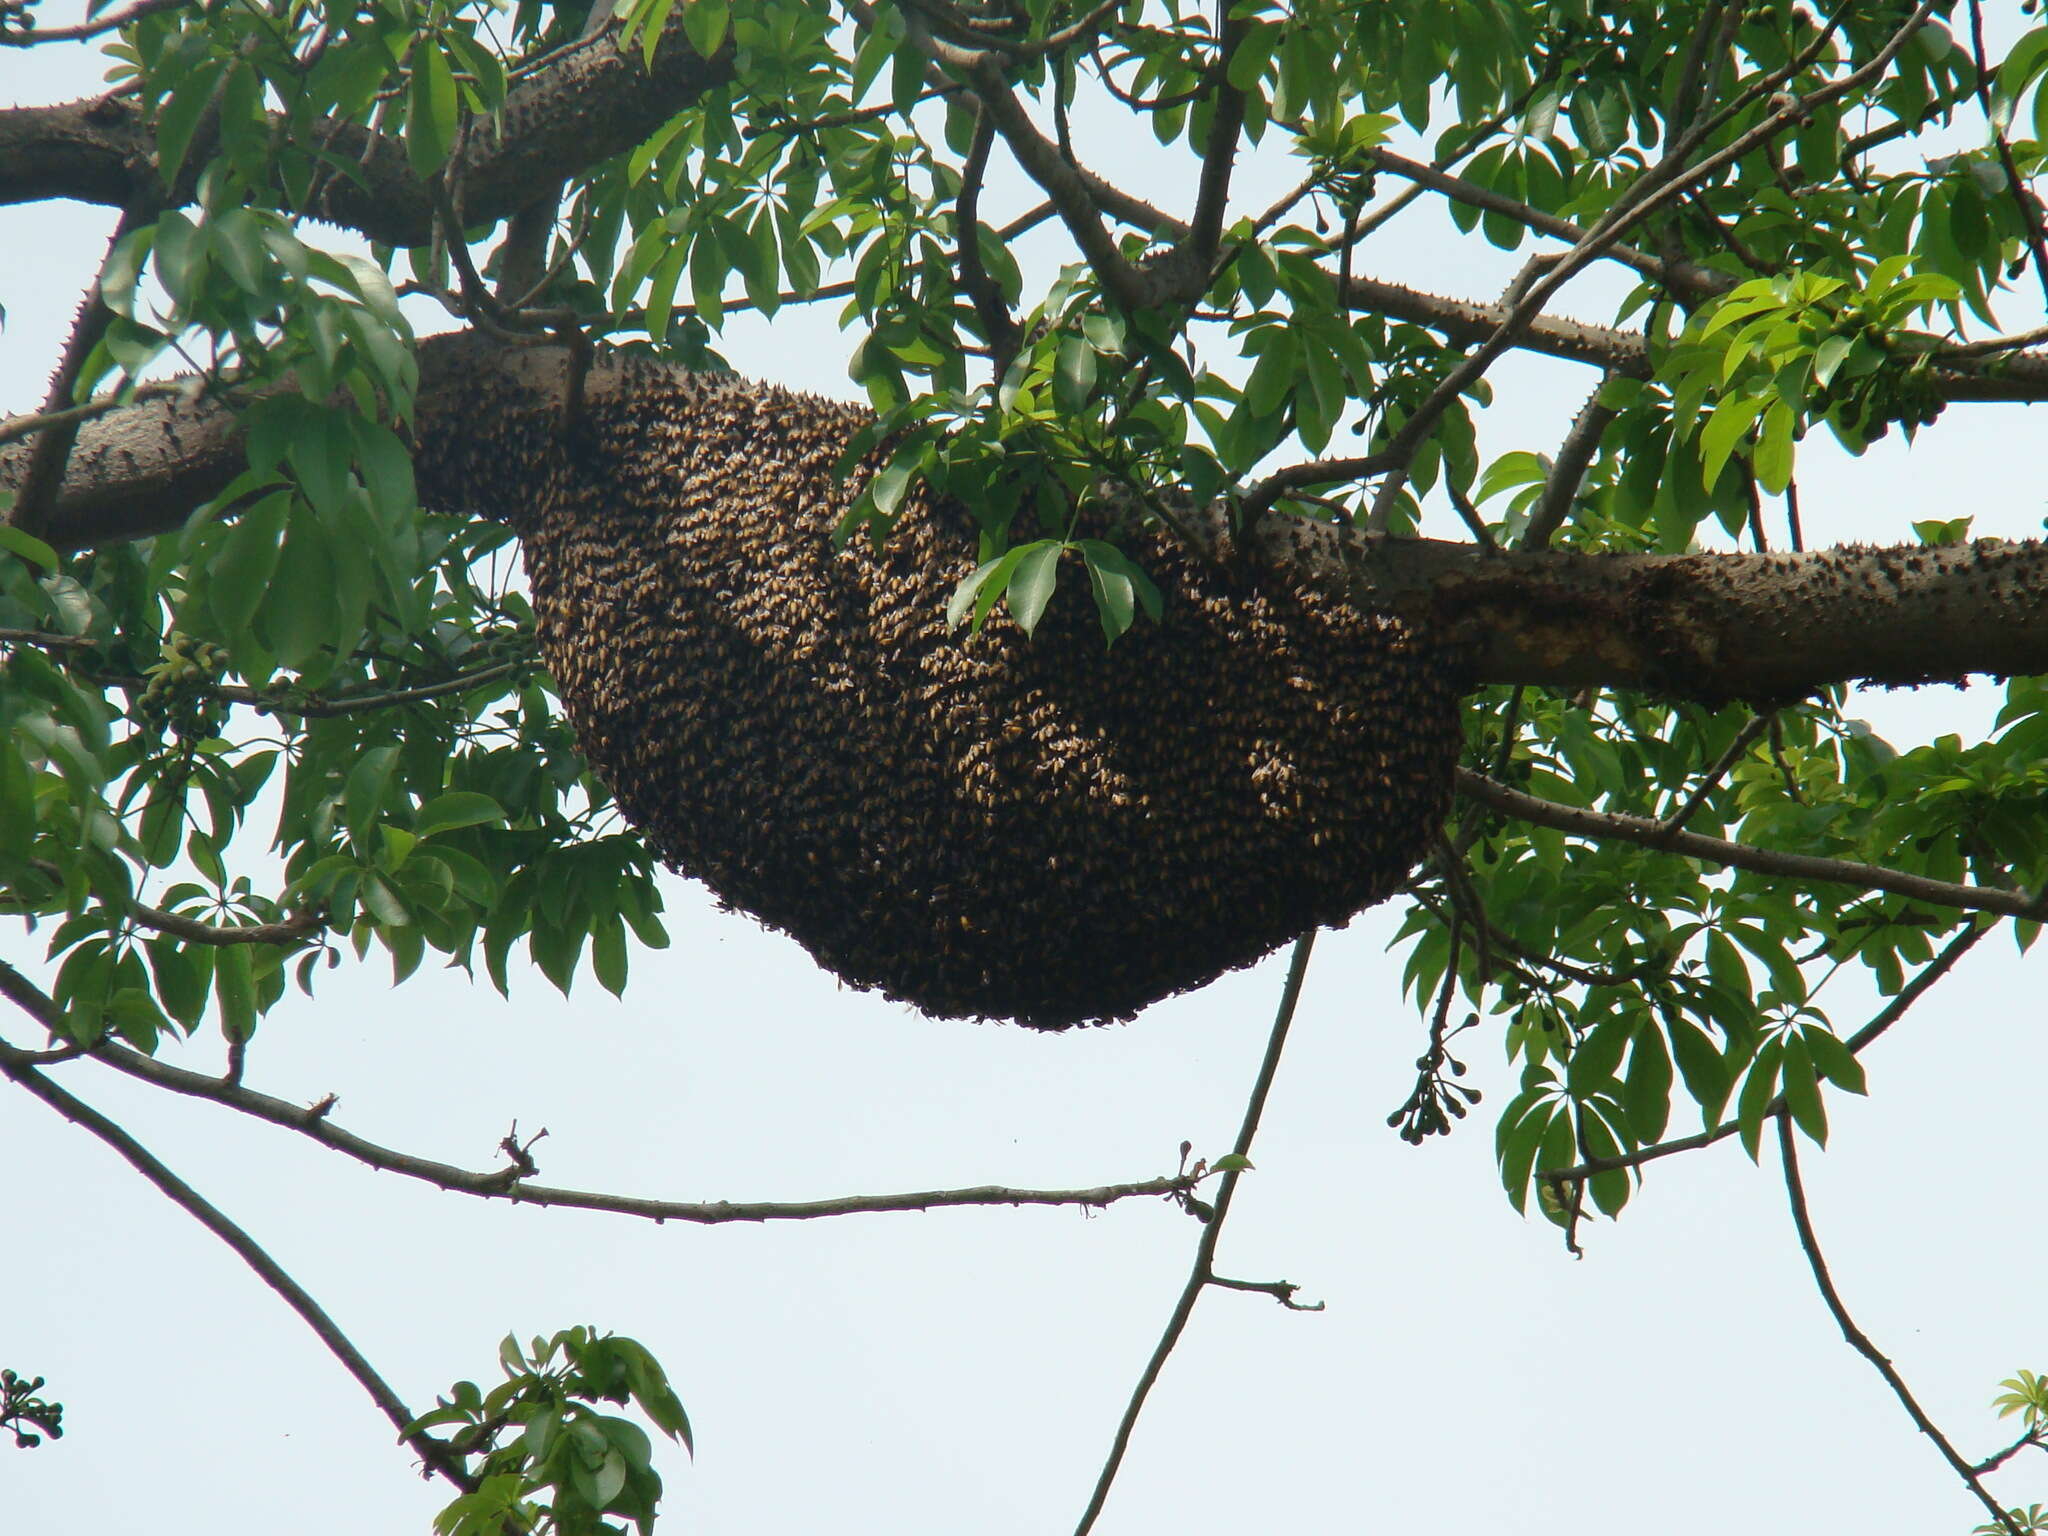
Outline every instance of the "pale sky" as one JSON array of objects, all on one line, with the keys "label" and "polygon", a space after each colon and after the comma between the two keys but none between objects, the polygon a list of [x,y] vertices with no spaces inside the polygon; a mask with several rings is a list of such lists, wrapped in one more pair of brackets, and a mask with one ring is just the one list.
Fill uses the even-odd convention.
[{"label": "pale sky", "polygon": [[[1257,1296],[1209,1292],[1153,1396],[1100,1532],[1512,1530],[1530,1536],[1849,1529],[1962,1536],[1983,1514],[1832,1325],[1799,1256],[1773,1157],[1754,1169],[1734,1142],[1660,1164],[1618,1224],[1595,1223],[1576,1262],[1546,1223],[1514,1215],[1492,1170],[1491,1115],[1513,1090],[1491,1030],[1464,1039],[1489,1103],[1454,1136],[1411,1149],[1387,1129],[1425,1034],[1384,948],[1397,919],[1383,908],[1324,938],[1219,1262],[1234,1276],[1295,1281],[1327,1311],[1294,1315]],[[1189,1263],[1199,1229],[1160,1202],[1077,1211],[959,1211],[716,1230],[493,1205],[364,1170],[289,1134],[74,1063],[61,1081],[129,1129],[271,1249],[418,1410],[459,1376],[494,1382],[497,1339],[590,1322],[641,1338],[664,1361],[697,1429],[698,1458],[665,1452],[665,1530],[738,1535],[1042,1536],[1071,1529]],[[510,1121],[551,1132],[537,1149],[545,1182],[685,1199],[783,1199],[973,1184],[1083,1186],[1171,1171],[1183,1138],[1213,1158],[1229,1148],[1279,991],[1279,959],[1114,1027],[1054,1036],[924,1017],[838,986],[796,946],[669,877],[672,948],[636,954],[624,1004],[582,978],[567,1002],[527,969],[508,1004],[485,984],[431,969],[394,991],[379,960],[344,967],[273,1010],[251,1050],[250,1083],[299,1102],[338,1092],[337,1124],[422,1155],[487,1168]],[[94,1141],[18,1091],[0,1100],[0,1363],[45,1376],[67,1410],[67,1437],[29,1453],[0,1444],[0,1532],[59,1536],[414,1533],[444,1501],[354,1383],[243,1264]],[[1873,1100],[1833,1099],[1831,1149],[1803,1159],[1816,1222],[1847,1304],[1968,1457],[2011,1441],[1988,1407],[2001,1376],[2048,1366],[2037,1085],[2048,1078],[2037,987],[2002,932],[1867,1055]],[[2019,408],[1976,409],[1856,461],[1801,461],[1809,538],[1899,540],[1911,518],[1976,513],[1979,533],[2039,531],[2038,423]],[[111,216],[52,204],[0,210],[0,413],[33,408]],[[725,350],[744,373],[843,395],[847,343],[820,308],[731,325]],[[1491,297],[1516,259],[1469,245],[1427,214],[1375,241],[1364,270],[1468,297]],[[1534,363],[1503,368],[1486,449],[1548,448],[1593,380],[1583,369]],[[1998,689],[1871,696],[1857,706],[1898,744],[1984,727]],[[61,100],[91,89],[92,63],[48,49],[0,55],[0,101]],[[1148,137],[1123,132],[1082,148],[1109,177],[1171,201]],[[2009,1503],[2048,1499],[2048,1460],[2035,1453],[1993,1483]],[[33,970],[44,939],[14,929],[0,954]],[[1870,1012],[1830,993],[1844,1034]],[[1240,200],[1270,200],[1254,161]]]}]

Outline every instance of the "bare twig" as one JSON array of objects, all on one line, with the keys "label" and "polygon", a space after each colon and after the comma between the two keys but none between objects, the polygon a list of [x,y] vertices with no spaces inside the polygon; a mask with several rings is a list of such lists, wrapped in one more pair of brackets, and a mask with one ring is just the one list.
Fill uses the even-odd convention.
[{"label": "bare twig", "polygon": [[97,397],[81,404],[15,416],[0,422],[0,446],[42,431],[55,428],[72,427],[146,400],[190,393],[196,379],[187,379],[146,383],[131,389]]},{"label": "bare twig", "polygon": [[1826,1305],[1846,1340],[1880,1374],[1921,1432],[1930,1438],[1956,1474],[1991,1514],[1995,1523],[2013,1536],[2023,1536],[2018,1525],[1983,1485],[1976,1469],[1966,1462],[1920,1406],[1900,1374],[1850,1316],[1832,1280],[1815,1235],[1800,1174],[1790,1116],[1782,1111],[1777,1117],[1779,1146],[1790,1208],[1801,1246]]},{"label": "bare twig", "polygon": [[0,628],[0,644],[28,645],[43,649],[59,650],[76,649],[91,649],[99,643],[94,637],[68,635],[30,629]]},{"label": "bare twig", "polygon": [[984,265],[980,248],[979,200],[995,133],[994,121],[985,108],[977,108],[973,141],[961,172],[961,183],[956,205],[956,235],[960,284],[970,298],[990,350],[993,376],[999,382],[1006,373],[1018,339],[1018,328],[1006,299]]},{"label": "bare twig", "polygon": [[1088,1188],[1042,1189],[983,1186],[793,1202],[681,1202],[554,1187],[528,1182],[516,1161],[502,1169],[482,1173],[404,1153],[353,1134],[332,1122],[332,1100],[313,1110],[219,1078],[186,1070],[109,1042],[94,1048],[93,1058],[122,1073],[187,1096],[210,1100],[298,1133],[375,1169],[397,1173],[454,1192],[522,1204],[602,1211],[664,1223],[671,1220],[700,1224],[805,1220],[836,1216],[972,1206],[1075,1206],[1097,1208],[1131,1198],[1186,1196],[1198,1181],[1186,1174]]},{"label": "bare twig", "polygon": [[1398,463],[1391,455],[1380,453],[1365,456],[1330,458],[1285,467],[1268,475],[1247,489],[1239,503],[1239,522],[1241,527],[1250,527],[1288,493],[1305,487],[1362,479],[1388,472]]},{"label": "bare twig", "polygon": [[401,1436],[433,1471],[467,1493],[475,1484],[446,1444],[423,1432],[405,1433],[415,1416],[319,1304],[259,1243],[159,1160],[125,1130],[56,1084],[12,1046],[0,1044],[0,1072],[114,1150],[152,1185],[221,1240],[293,1309],[364,1390]]},{"label": "bare twig", "polygon": [[1770,716],[1756,715],[1746,722],[1729,745],[1710,767],[1683,804],[1660,824],[1667,830],[1674,833],[1683,829],[1709,797],[1729,770],[1768,727]]},{"label": "bare twig", "polygon": [[2024,1434],[2008,1446],[1973,1465],[1972,1471],[1981,1476],[1997,1470],[2019,1453],[2033,1447],[2048,1449],[2048,1429],[2034,1429]]},{"label": "bare twig", "polygon": [[[1186,1326],[1202,1290],[1216,1281],[1213,1263],[1221,1231],[1238,1184],[1239,1171],[1225,1172],[1212,1212],[1207,1217],[1190,1274],[1159,1341],[1142,1372],[1118,1428],[1088,1504],[1076,1528],[1075,1536],[1088,1536],[1100,1514],[1128,1446],[1143,1404]],[[1233,1150],[1239,1158],[1248,1156],[1296,1008],[1312,950],[1312,933],[1296,941],[1276,1017]],[[1229,1286],[1234,1289],[1271,1289],[1263,1286]]]}]

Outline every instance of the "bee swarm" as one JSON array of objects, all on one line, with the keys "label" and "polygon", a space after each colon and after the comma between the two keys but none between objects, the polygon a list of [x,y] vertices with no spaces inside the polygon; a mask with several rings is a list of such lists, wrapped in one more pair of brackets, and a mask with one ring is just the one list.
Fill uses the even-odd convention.
[{"label": "bee swarm", "polygon": [[522,534],[541,646],[591,763],[662,858],[734,906],[791,935],[843,980],[941,1015],[1012,1019],[1043,1029],[1118,1018],[1246,964],[1317,925],[1338,924],[1392,892],[1427,848],[1446,812],[1459,737],[1456,678],[1447,659],[1402,623],[1302,593],[1272,591],[1187,558],[1162,538],[1133,532],[1121,541],[1164,591],[1166,612],[1106,646],[1083,573],[1071,564],[1034,638],[997,611],[980,635],[946,629],[945,599],[974,564],[974,523],[962,507],[914,499],[879,553],[862,537],[836,550],[830,536],[854,494],[835,467],[865,411],[716,374],[687,375],[652,362],[613,357],[614,386],[592,390],[566,448],[554,443],[551,417],[479,382],[473,411],[494,413],[494,430],[445,434],[446,463],[422,442],[422,493],[506,519]]}]

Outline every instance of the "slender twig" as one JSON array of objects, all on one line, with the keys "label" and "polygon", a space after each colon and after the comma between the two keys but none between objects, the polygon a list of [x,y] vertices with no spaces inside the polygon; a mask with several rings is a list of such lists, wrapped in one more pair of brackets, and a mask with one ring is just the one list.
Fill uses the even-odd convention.
[{"label": "slender twig", "polygon": [[1220,1288],[1269,1295],[1290,1311],[1316,1312],[1325,1310],[1325,1304],[1321,1302],[1306,1304],[1294,1300],[1301,1287],[1286,1281],[1258,1282],[1241,1280],[1212,1274],[1207,1283]]},{"label": "slender twig", "polygon": [[1458,790],[1508,815],[1591,839],[1613,838],[1771,876],[1839,884],[1893,893],[1939,906],[2042,921],[2048,918],[2048,904],[2038,895],[1954,883],[1837,858],[1767,849],[1670,828],[1663,822],[1619,812],[1607,812],[1566,805],[1530,796],[1463,767],[1455,770]]},{"label": "slender twig", "polygon": [[1975,1468],[1965,1461],[1920,1406],[1900,1374],[1850,1316],[1834,1284],[1815,1235],[1800,1174],[1790,1114],[1778,1113],[1778,1140],[1790,1208],[1801,1246],[1826,1305],[1846,1340],[1880,1374],[1920,1431],[1931,1439],[1951,1468],[2010,1536],[2023,1536],[2018,1525],[1983,1485]]},{"label": "slender twig", "polygon": [[1992,77],[1987,59],[1981,0],[1970,0],[1969,8],[1972,49],[1976,75],[1975,94],[1990,130],[1990,135],[2004,173],[2006,188],[2020,222],[2044,300],[2048,298],[2048,235],[2044,235],[2040,206],[2031,193],[2017,166],[2007,136],[1994,120],[1990,88]]},{"label": "slender twig", "polygon": [[1381,453],[1363,456],[1330,458],[1284,467],[1268,475],[1246,490],[1239,504],[1240,525],[1248,527],[1254,523],[1290,492],[1311,485],[1330,484],[1366,478],[1388,472],[1398,463],[1391,455]]},{"label": "slender twig", "polygon": [[1771,717],[1767,715],[1756,715],[1744,724],[1730,744],[1709,768],[1683,804],[1660,824],[1669,832],[1681,831],[1710,796],[1730,769],[1767,728]]},{"label": "slender twig", "polygon": [[2022,1451],[2032,1447],[2048,1448],[2048,1429],[2035,1429],[2027,1432],[2010,1445],[1973,1465],[1972,1471],[1981,1476],[1997,1470]]},{"label": "slender twig", "polygon": [[990,349],[993,377],[999,381],[1006,375],[1018,338],[1018,328],[1003,292],[985,268],[980,247],[979,200],[995,135],[995,124],[985,108],[977,108],[972,144],[962,170],[955,217],[960,285],[969,296]]},{"label": "slender twig", "polygon": [[974,1206],[1074,1206],[1098,1208],[1129,1198],[1187,1196],[1199,1181],[1185,1174],[1087,1188],[1043,1189],[984,1186],[786,1202],[682,1202],[555,1187],[529,1182],[516,1166],[482,1173],[401,1152],[348,1132],[331,1120],[332,1100],[313,1110],[233,1082],[181,1068],[107,1041],[94,1048],[93,1058],[124,1074],[183,1095],[210,1100],[304,1136],[378,1170],[397,1173],[449,1191],[520,1204],[601,1211],[664,1223],[671,1220],[700,1224],[808,1220],[835,1216]]},{"label": "slender twig", "polygon": [[1460,519],[1477,544],[1486,549],[1498,549],[1498,543],[1470,495],[1453,480],[1447,476],[1444,482],[1445,491]]},{"label": "slender twig", "polygon": [[152,1185],[221,1240],[291,1307],[365,1391],[407,1444],[437,1473],[467,1493],[476,1485],[447,1446],[424,1432],[406,1433],[415,1416],[320,1305],[262,1246],[118,1125],[65,1090],[10,1047],[0,1045],[0,1072],[114,1150]]},{"label": "slender twig", "polygon": [[[1212,1212],[1207,1217],[1191,1271],[1156,1347],[1143,1370],[1121,1420],[1087,1506],[1077,1526],[1075,1536],[1087,1536],[1097,1520],[1127,1449],[1143,1404],[1185,1328],[1202,1290],[1216,1281],[1213,1263],[1220,1235],[1241,1175],[1235,1169],[1224,1174]],[[1276,1017],[1233,1150],[1237,1157],[1247,1157],[1273,1081],[1306,974],[1315,936],[1311,933],[1296,941]]]},{"label": "slender twig", "polygon": [[61,28],[31,28],[19,31],[0,30],[0,46],[27,48],[47,43],[84,41],[127,26],[151,15],[193,4],[195,0],[137,0],[136,4],[120,12],[89,22]]},{"label": "slender twig", "polygon": [[16,644],[29,645],[44,649],[64,650],[69,649],[92,649],[101,642],[90,636],[61,634],[38,630],[11,628],[0,628],[0,644]]},{"label": "slender twig", "polygon": [[512,676],[534,664],[528,658],[484,666],[436,683],[385,691],[335,695],[299,694],[225,686],[212,691],[226,702],[246,704],[269,713],[293,715],[308,718],[328,718],[426,701],[466,691]]},{"label": "slender twig", "polygon": [[2048,325],[2009,335],[1997,336],[1971,343],[1960,343],[1945,347],[1940,354],[1944,360],[1964,359],[1987,356],[2001,352],[2021,350],[2048,343]]},{"label": "slender twig", "polygon": [[[1589,237],[1586,227],[1489,188],[1393,152],[1376,148],[1367,153],[1369,164],[1409,181],[1420,190],[1436,192],[1455,201],[1509,218],[1536,233],[1578,245]],[[1608,247],[1603,255],[1646,276],[1707,293],[1734,286],[1728,275],[1690,262],[1672,262],[1617,241]]]},{"label": "slender twig", "polygon": [[190,393],[197,379],[185,379],[153,382],[101,396],[77,405],[14,416],[0,422],[0,446],[44,430],[76,426],[110,413],[147,400]]}]

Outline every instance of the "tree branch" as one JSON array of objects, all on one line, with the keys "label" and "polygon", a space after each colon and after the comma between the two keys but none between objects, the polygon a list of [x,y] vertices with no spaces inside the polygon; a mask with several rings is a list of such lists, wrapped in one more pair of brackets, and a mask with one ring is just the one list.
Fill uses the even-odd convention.
[{"label": "tree branch", "polygon": [[474,1488],[473,1481],[447,1446],[426,1433],[405,1433],[414,1416],[313,1297],[248,1234],[167,1167],[122,1128],[56,1084],[27,1059],[30,1054],[0,1042],[0,1072],[111,1148],[158,1190],[221,1240],[291,1307],[364,1390],[397,1431],[430,1468],[466,1493]]},{"label": "tree branch", "polygon": [[[730,45],[708,61],[691,48],[678,11],[665,30],[651,70],[643,64],[639,47],[620,52],[615,21],[603,36],[573,48],[507,94],[500,133],[468,134],[446,173],[462,185],[464,222],[472,227],[508,217],[532,203],[536,189],[635,146],[697,95],[732,79],[733,53]],[[153,128],[139,108],[124,98],[106,97],[54,106],[0,110],[0,205],[52,198],[125,206],[139,194],[160,195]],[[351,174],[330,179],[302,211],[397,247],[425,246],[433,236],[434,208],[430,187],[412,172],[400,139],[349,123],[289,124],[283,115],[271,114],[272,133],[310,135],[351,166]]]},{"label": "tree branch", "polygon": [[1625,233],[1666,202],[1807,118],[1815,108],[1851,91],[1881,73],[1932,12],[1935,0],[1923,0],[1880,50],[1862,66],[1802,97],[1792,97],[1726,146],[1694,162],[1686,161],[1695,141],[1708,130],[1704,127],[1689,135],[1621,197],[1576,244],[1514,298],[1496,331],[1450,371],[1396,432],[1386,448],[1402,464],[1382,484],[1366,526],[1376,531],[1383,528],[1393,501],[1405,480],[1405,466],[1454,400],[1481,378],[1571,277],[1612,248]]},{"label": "tree branch", "polygon": [[[1761,554],[1595,555],[1566,551],[1488,551],[1449,541],[1374,538],[1339,526],[1289,516],[1259,519],[1245,552],[1274,579],[1308,585],[1338,600],[1402,616],[1462,657],[1474,681],[1657,689],[1668,696],[1777,703],[1847,679],[1909,684],[1973,674],[2035,675],[2048,669],[2048,546],[2033,542]],[[233,410],[216,402],[165,399],[113,414],[83,427],[49,539],[65,549],[165,531],[228,484],[245,463]],[[572,364],[568,350],[554,344],[513,348],[462,332],[421,341],[416,470],[422,504],[449,512],[480,512],[469,451],[478,411],[502,420],[527,411],[552,434]],[[663,386],[660,366],[605,353],[593,359],[585,379],[589,409],[631,412],[640,393]],[[1239,536],[1226,505],[1174,507],[1201,556],[1221,559]],[[19,444],[0,449],[0,490],[18,481],[25,449]]]},{"label": "tree branch", "polygon": [[562,1188],[530,1182],[516,1166],[482,1173],[397,1151],[351,1133],[332,1122],[330,1100],[312,1110],[223,1079],[183,1069],[109,1041],[92,1048],[92,1058],[124,1074],[186,1096],[209,1100],[297,1133],[380,1171],[397,1173],[453,1192],[519,1204],[600,1211],[664,1223],[671,1220],[700,1224],[810,1220],[843,1215],[914,1211],[969,1206],[1077,1206],[1097,1208],[1132,1198],[1187,1196],[1199,1182],[1186,1174],[1086,1188],[1042,1189],[982,1186],[792,1202],[680,1202]]},{"label": "tree branch", "polygon": [[1467,768],[1455,771],[1459,791],[1510,816],[1594,840],[1612,838],[1773,877],[1828,883],[1889,892],[1936,906],[2040,921],[2048,917],[2048,905],[2039,896],[1990,887],[1963,885],[1837,858],[1767,849],[1677,829],[1665,822],[1618,812],[1598,811],[1544,800],[1510,788]]},{"label": "tree branch", "polygon": [[1923,1410],[1890,1360],[1882,1354],[1851,1318],[1833,1282],[1815,1236],[1800,1175],[1790,1115],[1781,1111],[1777,1116],[1779,1145],[1790,1208],[1801,1246],[1826,1305],[1848,1343],[1880,1374],[1921,1432],[1930,1438],[1952,1469],[2010,1536],[2023,1536],[2018,1525],[1984,1487],[1975,1468],[1965,1461]]},{"label": "tree branch", "polygon": [[[1076,1528],[1075,1536],[1088,1536],[1100,1514],[1128,1446],[1145,1401],[1186,1326],[1202,1290],[1214,1283],[1228,1288],[1266,1291],[1290,1305],[1294,1288],[1282,1282],[1272,1286],[1219,1281],[1212,1264],[1240,1175],[1235,1167],[1224,1174],[1213,1211],[1207,1215],[1191,1272],[1156,1346],[1141,1375],[1122,1418],[1088,1504]],[[1296,1009],[1312,950],[1313,932],[1296,941],[1276,1017],[1233,1150],[1237,1158],[1248,1156]]]},{"label": "tree branch", "polygon": [[1530,517],[1522,542],[1523,549],[1536,550],[1546,548],[1569,514],[1604,431],[1618,413],[1600,402],[1606,379],[1585,402],[1561,444],[1541,496]]},{"label": "tree branch", "polygon": [[1996,1471],[2019,1453],[2030,1447],[2048,1448],[2048,1430],[2036,1429],[2027,1432],[2010,1445],[1974,1464],[1971,1470],[1980,1476]]},{"label": "tree branch", "polygon": [[43,44],[85,41],[128,26],[151,15],[193,4],[195,0],[138,0],[135,4],[121,11],[101,16],[96,20],[65,27],[44,29],[35,27],[33,15],[26,16],[18,29],[0,25],[0,46],[27,49]]}]

